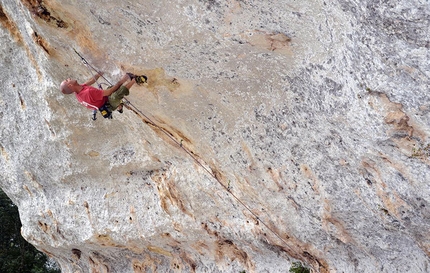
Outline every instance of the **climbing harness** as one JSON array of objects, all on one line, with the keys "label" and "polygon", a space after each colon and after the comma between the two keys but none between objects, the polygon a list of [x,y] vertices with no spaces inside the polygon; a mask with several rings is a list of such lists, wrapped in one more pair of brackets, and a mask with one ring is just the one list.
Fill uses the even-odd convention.
[{"label": "climbing harness", "polygon": [[[165,129],[157,124],[150,118],[134,105],[127,99],[123,98],[126,107],[147,120],[147,123],[155,127],[165,134],[168,138],[172,140],[181,149],[186,153],[207,173],[225,189],[233,198],[247,210],[250,214],[254,216],[256,220],[260,222],[268,230],[284,243],[291,252],[295,253],[299,256],[301,255],[292,248],[289,245],[286,240],[282,238],[279,234],[264,221],[247,205],[238,197],[231,191],[230,182],[228,186],[224,185],[220,180],[216,173],[208,166],[206,166],[198,160],[194,153],[188,150],[183,144],[183,140],[178,141],[174,136]],[[76,53],[82,60],[85,65],[98,73],[97,69],[87,62],[85,58],[74,49]],[[101,76],[104,80],[111,85],[111,84],[102,74]]]},{"label": "climbing harness", "polygon": [[108,118],[111,119],[114,117],[112,117],[112,113],[109,109],[107,105],[107,103],[106,103],[100,108],[99,109],[99,110],[101,114],[104,118]]},{"label": "climbing harness", "polygon": [[112,112],[109,110],[108,105],[109,102],[106,102],[103,106],[99,108],[95,106],[84,101],[78,101],[84,106],[89,107],[93,109],[93,115],[92,120],[96,120],[97,118],[96,116],[98,111],[100,111],[101,115],[105,118],[113,119],[112,118]]}]

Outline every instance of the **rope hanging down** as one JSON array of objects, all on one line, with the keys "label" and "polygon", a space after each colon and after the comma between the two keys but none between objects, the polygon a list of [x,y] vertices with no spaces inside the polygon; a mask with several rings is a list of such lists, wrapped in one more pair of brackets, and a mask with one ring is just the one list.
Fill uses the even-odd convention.
[{"label": "rope hanging down", "polygon": [[[228,186],[224,185],[215,174],[211,171],[209,167],[204,166],[196,157],[193,153],[186,149],[182,144],[182,140],[180,141],[176,140],[171,134],[162,127],[158,125],[154,122],[146,115],[139,109],[128,100],[124,97],[124,101],[137,113],[146,119],[152,125],[156,127],[184,151],[206,172],[220,184],[229,194],[249,212],[260,222],[272,233],[285,244],[287,248],[294,252],[298,255],[296,251],[289,246],[285,239],[284,239],[275,231],[271,228],[255,213],[238,197],[233,193],[231,191]],[[89,68],[93,70],[98,73],[99,71],[94,67],[90,64],[88,62],[81,54],[74,49],[75,53],[79,56],[84,64]],[[101,76],[109,85],[113,85],[102,75]]]}]

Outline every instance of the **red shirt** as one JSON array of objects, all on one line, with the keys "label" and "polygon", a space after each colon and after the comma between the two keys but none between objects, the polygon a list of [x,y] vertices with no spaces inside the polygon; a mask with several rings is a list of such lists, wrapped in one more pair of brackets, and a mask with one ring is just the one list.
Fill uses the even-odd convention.
[{"label": "red shirt", "polygon": [[81,103],[85,106],[90,109],[95,109],[95,107],[98,109],[104,105],[108,99],[108,97],[104,96],[103,95],[103,90],[101,90],[91,86],[88,86],[84,84],[82,89],[79,93],[75,93],[76,97],[80,103]]}]

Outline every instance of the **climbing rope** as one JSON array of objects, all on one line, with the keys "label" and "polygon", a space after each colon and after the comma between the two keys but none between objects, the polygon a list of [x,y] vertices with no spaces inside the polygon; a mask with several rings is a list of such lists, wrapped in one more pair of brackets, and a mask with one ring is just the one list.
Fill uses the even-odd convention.
[{"label": "climbing rope", "polygon": [[[220,184],[229,194],[249,212],[271,232],[285,244],[287,248],[299,255],[296,251],[289,246],[285,239],[284,239],[275,231],[264,222],[256,213],[252,211],[250,207],[245,204],[242,200],[233,193],[231,191],[229,187],[223,184],[213,171],[210,170],[210,168],[203,165],[192,152],[185,148],[181,141],[179,141],[170,133],[156,123],[138,108],[134,105],[127,99],[124,97],[123,99],[129,107],[133,109],[135,113],[146,119],[148,123],[160,130],[162,132],[185,152],[206,172]],[[93,70],[98,73],[100,72],[93,66],[78,52],[73,48],[76,54],[80,57],[82,61],[88,68]],[[113,85],[102,75],[100,76],[111,86]]]}]

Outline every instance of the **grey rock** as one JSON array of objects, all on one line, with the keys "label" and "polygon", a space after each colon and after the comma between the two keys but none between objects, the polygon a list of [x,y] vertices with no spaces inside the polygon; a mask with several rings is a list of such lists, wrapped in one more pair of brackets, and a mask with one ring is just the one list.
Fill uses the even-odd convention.
[{"label": "grey rock", "polygon": [[[430,38],[429,28],[430,8],[426,1],[253,1],[182,0],[178,1],[24,1],[0,0],[1,74],[0,111],[1,129],[0,152],[0,186],[19,208],[24,238],[56,260],[65,272],[286,272],[296,260],[317,272],[429,272],[430,248],[429,128]],[[97,69],[106,72],[105,77],[114,83],[125,72],[148,75],[148,85],[132,87],[127,109],[110,120],[91,120],[91,111],[79,105],[74,97],[62,95],[57,86],[69,76],[83,82],[95,73],[83,64],[73,49],[77,50]]]}]

